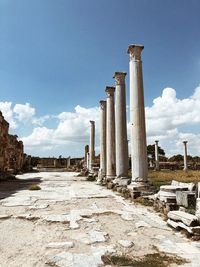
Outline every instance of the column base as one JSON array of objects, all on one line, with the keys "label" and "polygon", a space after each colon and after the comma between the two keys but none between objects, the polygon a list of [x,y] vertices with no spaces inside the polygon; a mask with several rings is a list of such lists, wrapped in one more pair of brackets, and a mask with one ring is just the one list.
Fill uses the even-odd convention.
[{"label": "column base", "polygon": [[121,186],[126,186],[130,184],[131,183],[131,179],[127,177],[118,177],[117,179],[117,177],[113,180],[113,184]]},{"label": "column base", "polygon": [[96,184],[101,185],[102,185],[105,178],[105,172],[104,174],[101,170],[101,168],[98,173],[98,176]]},{"label": "column base", "polygon": [[147,190],[149,187],[149,186],[148,182],[137,182],[133,181],[132,183],[131,181],[131,184],[127,186],[127,188],[129,191],[132,198],[134,199],[138,197],[140,197],[142,192]]},{"label": "column base", "polygon": [[106,176],[105,178],[107,182],[113,181],[116,177],[114,176]]}]

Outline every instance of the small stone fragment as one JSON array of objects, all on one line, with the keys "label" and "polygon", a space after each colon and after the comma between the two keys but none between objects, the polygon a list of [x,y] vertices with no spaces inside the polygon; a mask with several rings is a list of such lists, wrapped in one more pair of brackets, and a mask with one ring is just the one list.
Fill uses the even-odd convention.
[{"label": "small stone fragment", "polygon": [[131,248],[134,244],[132,241],[126,240],[118,240],[118,243],[123,247],[127,248]]},{"label": "small stone fragment", "polygon": [[47,248],[52,248],[56,249],[60,248],[65,249],[73,248],[74,247],[74,243],[72,242],[51,242],[53,243],[49,243],[47,246]]}]

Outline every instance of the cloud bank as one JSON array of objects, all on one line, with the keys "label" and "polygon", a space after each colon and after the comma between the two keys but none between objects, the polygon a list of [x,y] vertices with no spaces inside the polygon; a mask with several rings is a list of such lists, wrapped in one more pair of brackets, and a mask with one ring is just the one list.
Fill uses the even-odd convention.
[{"label": "cloud bank", "polygon": [[[89,140],[90,127],[89,120],[94,120],[96,123],[96,139],[98,148],[99,130],[99,107],[86,108],[79,105],[76,106],[73,111],[69,112],[64,111],[59,114],[51,115],[46,115],[39,117],[36,116],[36,109],[28,103],[14,105],[10,102],[0,102],[0,109],[10,124],[10,127],[16,131],[22,124],[26,123],[27,127],[32,127],[32,133],[26,136],[21,136],[25,146],[29,153],[37,151],[38,155],[43,151],[48,151],[49,155],[54,155],[54,152],[60,149],[61,152],[66,145],[70,153],[70,147],[74,149],[74,153],[78,151],[83,153],[84,144],[88,144]],[[192,95],[184,99],[177,98],[175,89],[171,88],[167,88],[163,89],[161,96],[154,99],[152,105],[145,108],[146,116],[146,120],[147,138],[148,144],[152,144],[156,140],[160,140],[160,144],[164,149],[167,155],[171,155],[179,153],[183,153],[183,149],[182,140],[188,140],[188,146],[189,154],[198,155],[200,150],[200,86],[198,86]],[[51,120],[56,120],[56,125],[50,127],[45,126],[46,121],[51,122]],[[130,129],[129,123],[127,128]],[[79,150],[75,149],[79,146]]]}]

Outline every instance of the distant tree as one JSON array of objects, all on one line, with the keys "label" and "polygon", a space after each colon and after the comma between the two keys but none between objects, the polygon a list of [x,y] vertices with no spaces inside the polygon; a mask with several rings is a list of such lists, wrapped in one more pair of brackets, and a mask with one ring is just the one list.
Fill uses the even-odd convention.
[{"label": "distant tree", "polygon": [[194,156],[193,158],[193,162],[196,163],[200,163],[200,157],[198,156]]},{"label": "distant tree", "polygon": [[183,160],[183,155],[179,154],[178,154],[176,155],[175,155],[169,158],[168,160],[171,162],[182,162]]},{"label": "distant tree", "polygon": [[[155,160],[155,144],[151,145],[148,145],[147,148],[147,154],[149,159]],[[159,157],[165,157],[165,152],[159,145],[158,147],[158,151]]]}]

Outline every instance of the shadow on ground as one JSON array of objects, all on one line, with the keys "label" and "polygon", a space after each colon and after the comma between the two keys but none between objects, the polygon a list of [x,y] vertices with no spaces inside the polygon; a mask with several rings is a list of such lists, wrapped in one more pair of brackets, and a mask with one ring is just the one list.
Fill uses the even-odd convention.
[{"label": "shadow on ground", "polygon": [[30,186],[35,185],[37,185],[41,183],[41,179],[40,177],[36,177],[34,178],[24,179],[10,178],[5,181],[0,181],[0,200],[8,197],[17,192],[21,190],[26,190],[30,188]]}]

